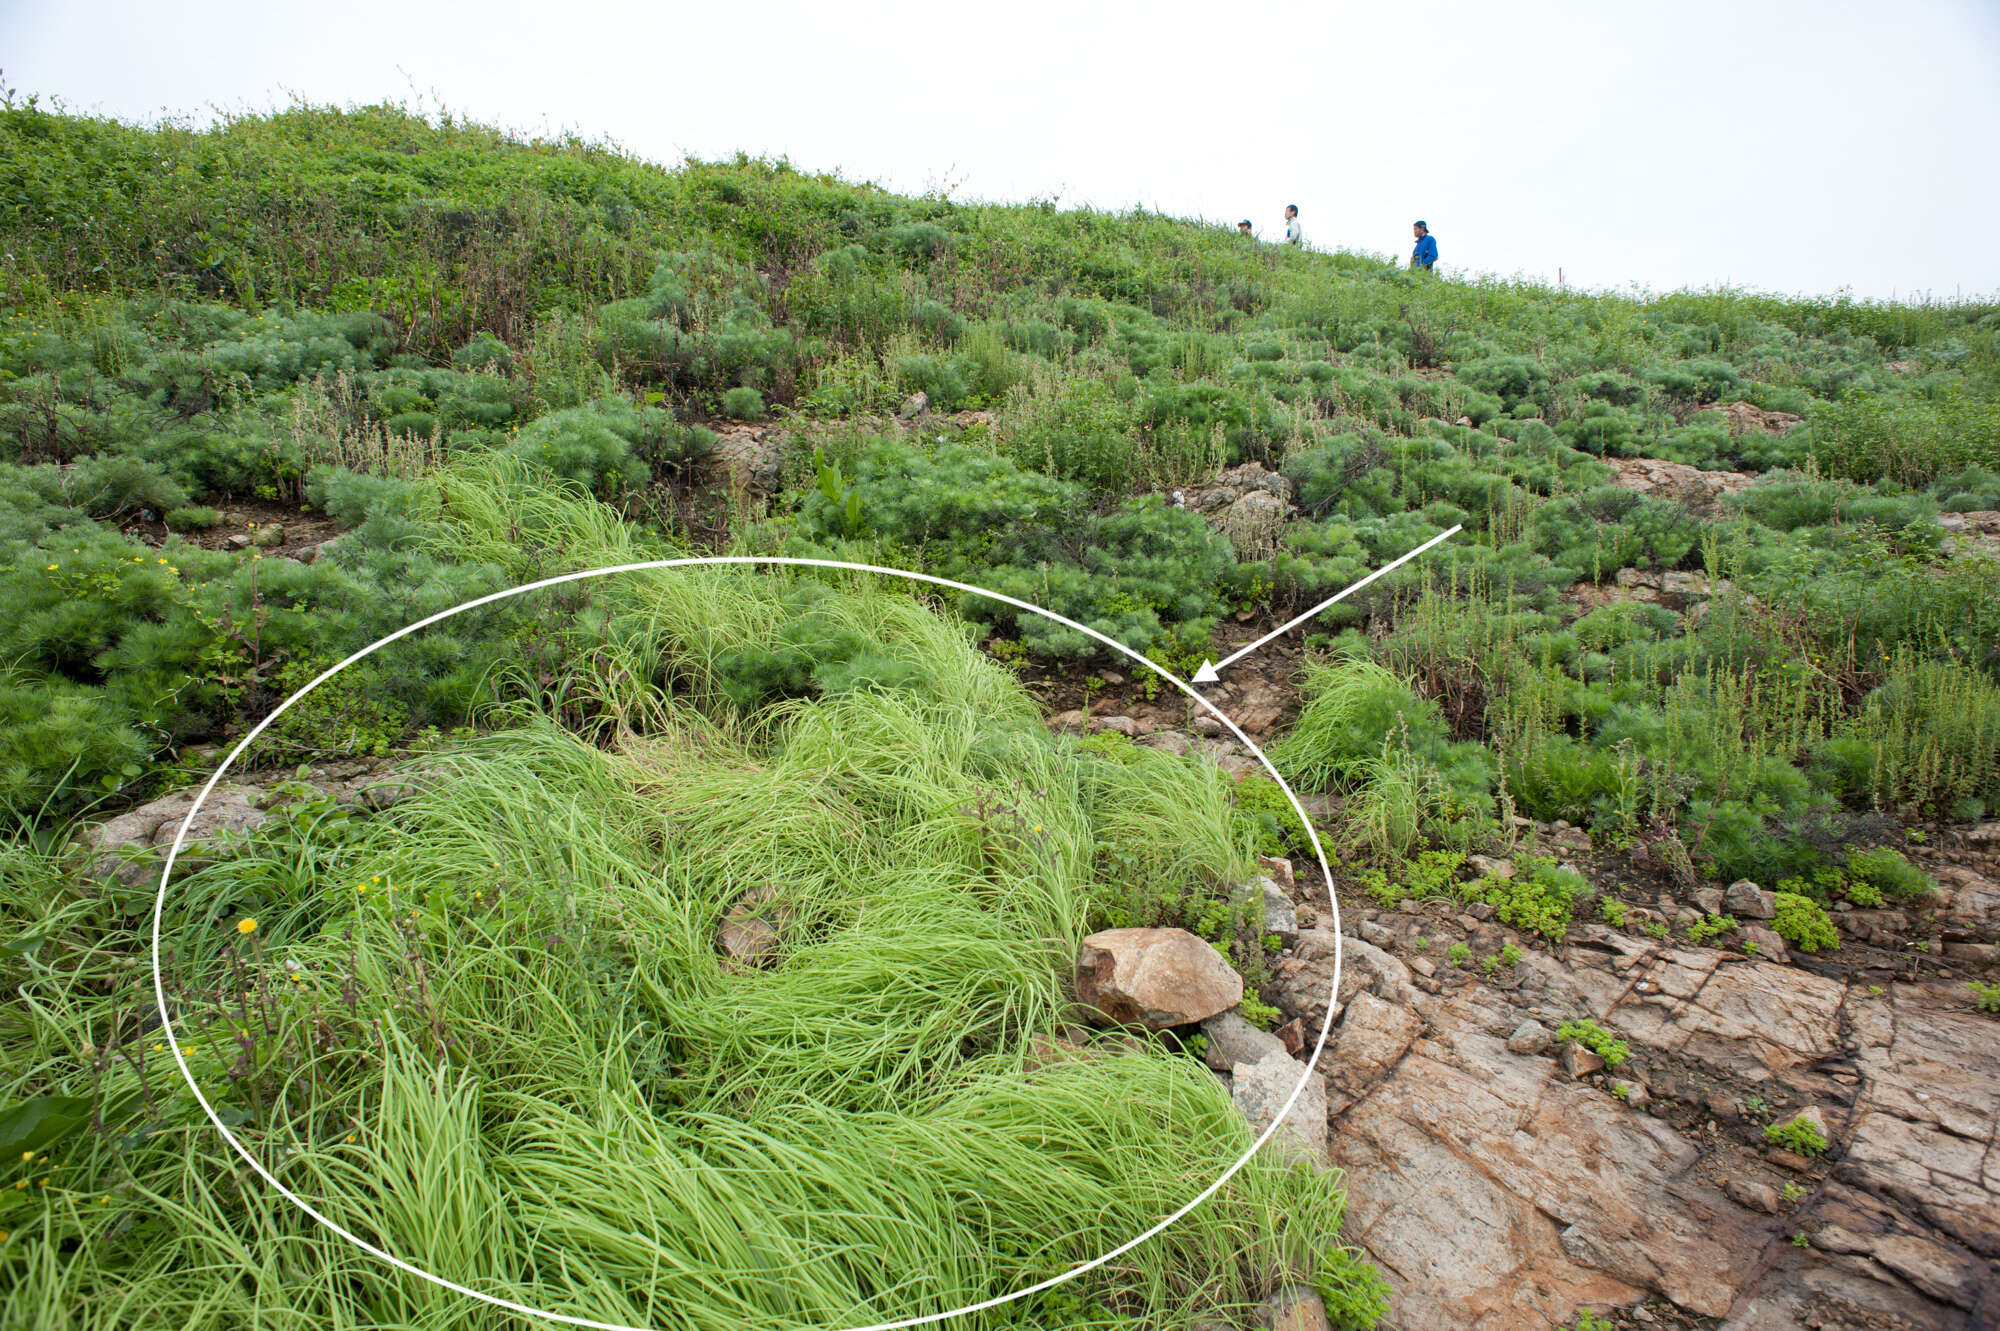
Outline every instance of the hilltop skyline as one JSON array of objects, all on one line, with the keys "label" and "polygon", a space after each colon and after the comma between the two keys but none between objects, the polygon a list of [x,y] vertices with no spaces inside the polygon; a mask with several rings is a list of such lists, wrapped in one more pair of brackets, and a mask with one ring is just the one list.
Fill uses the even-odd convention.
[{"label": "hilltop skyline", "polygon": [[1932,4],[1891,16],[1857,7],[1698,5],[1668,19],[1539,5],[1504,12],[1450,3],[1408,12],[1330,11],[1219,21],[1212,11],[1102,8],[1081,16],[1032,5],[1007,27],[906,6],[881,7],[870,20],[810,7],[761,8],[754,28],[714,10],[671,15],[615,4],[568,12],[561,27],[527,6],[502,6],[474,29],[424,8],[365,5],[341,27],[227,3],[207,7],[201,20],[129,4],[93,13],[19,11],[5,18],[6,83],[80,111],[131,120],[272,108],[296,99],[341,106],[393,100],[530,133],[571,130],[661,162],[752,153],[913,193],[948,191],[961,200],[1145,209],[1229,225],[1244,217],[1275,239],[1285,203],[1299,203],[1309,244],[1406,257],[1411,220],[1429,221],[1448,272],[1501,274],[1609,292],[1728,286],[1786,294],[1967,299],[2000,292],[2000,256],[1970,243],[2000,206],[2000,183],[1974,166],[2000,144],[2000,18],[1974,5]]}]

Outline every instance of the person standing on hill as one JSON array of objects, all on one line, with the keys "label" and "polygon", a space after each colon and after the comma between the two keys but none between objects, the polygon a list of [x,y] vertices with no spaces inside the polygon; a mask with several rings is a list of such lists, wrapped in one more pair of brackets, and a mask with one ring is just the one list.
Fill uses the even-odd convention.
[{"label": "person standing on hill", "polygon": [[1296,246],[1302,246],[1302,231],[1298,218],[1298,207],[1294,204],[1288,204],[1284,210],[1285,232],[1284,243]]},{"label": "person standing on hill", "polygon": [[1250,220],[1245,219],[1238,222],[1238,227],[1239,235],[1246,238],[1253,238],[1253,228]]},{"label": "person standing on hill", "polygon": [[1410,267],[1412,271],[1429,271],[1433,269],[1438,256],[1437,243],[1429,233],[1426,221],[1418,220],[1413,225],[1413,231],[1416,241],[1411,257]]}]

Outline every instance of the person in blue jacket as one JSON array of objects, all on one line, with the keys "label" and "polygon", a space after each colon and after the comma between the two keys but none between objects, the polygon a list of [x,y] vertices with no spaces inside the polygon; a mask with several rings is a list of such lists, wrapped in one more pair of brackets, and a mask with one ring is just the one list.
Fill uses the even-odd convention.
[{"label": "person in blue jacket", "polygon": [[1436,262],[1438,255],[1436,240],[1429,234],[1426,221],[1418,220],[1413,225],[1413,234],[1417,241],[1412,253],[1410,266],[1412,270],[1431,270]]}]

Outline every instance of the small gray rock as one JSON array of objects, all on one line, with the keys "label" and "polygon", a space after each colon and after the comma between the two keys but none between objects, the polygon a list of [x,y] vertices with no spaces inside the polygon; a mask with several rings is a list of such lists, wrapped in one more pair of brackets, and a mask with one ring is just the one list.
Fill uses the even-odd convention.
[{"label": "small gray rock", "polygon": [[1772,919],[1775,914],[1774,893],[1763,891],[1751,880],[1739,879],[1729,885],[1723,897],[1724,912],[1738,919]]},{"label": "small gray rock", "polygon": [[1203,1056],[1208,1065],[1218,1071],[1229,1071],[1239,1064],[1253,1064],[1273,1060],[1289,1061],[1291,1057],[1283,1040],[1252,1025],[1235,1009],[1207,1019],[1200,1025],[1207,1042]]},{"label": "small gray rock", "polygon": [[1547,1051],[1553,1038],[1551,1032],[1539,1022],[1531,1018],[1523,1021],[1509,1037],[1506,1048],[1512,1053],[1524,1055],[1541,1055]]},{"label": "small gray rock", "polygon": [[1756,945],[1754,955],[1761,959],[1783,964],[1789,961],[1789,953],[1783,938],[1772,930],[1756,926],[1743,926],[1740,930],[1742,942]]},{"label": "small gray rock", "polygon": [[1309,1287],[1287,1285],[1274,1293],[1256,1312],[1257,1325],[1267,1331],[1332,1331],[1332,1324],[1319,1294]]},{"label": "small gray rock", "polygon": [[1560,1057],[1563,1070],[1574,1079],[1579,1079],[1603,1069],[1605,1065],[1603,1058],[1576,1042],[1572,1041],[1564,1046]]},{"label": "small gray rock", "polygon": [[1231,1071],[1233,1099],[1260,1136],[1276,1119],[1296,1088],[1299,1096],[1265,1146],[1281,1157],[1325,1163],[1327,1128],[1327,1108],[1324,1084],[1319,1074],[1290,1058],[1234,1065]]},{"label": "small gray rock", "polygon": [[1730,1198],[1746,1208],[1769,1214],[1777,1214],[1780,1207],[1779,1192],[1767,1183],[1755,1179],[1732,1176],[1724,1186],[1724,1191]]},{"label": "small gray rock", "polygon": [[1192,741],[1187,734],[1177,731],[1158,731],[1140,738],[1138,742],[1142,745],[1178,756],[1185,756],[1192,748]]}]

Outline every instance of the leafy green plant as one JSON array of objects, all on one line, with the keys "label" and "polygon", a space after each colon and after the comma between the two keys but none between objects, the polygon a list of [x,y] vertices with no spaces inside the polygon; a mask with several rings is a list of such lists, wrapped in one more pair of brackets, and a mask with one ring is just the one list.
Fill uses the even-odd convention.
[{"label": "leafy green plant", "polygon": [[1607,1068],[1616,1069],[1629,1057],[1629,1045],[1614,1034],[1591,1019],[1578,1020],[1561,1023],[1557,1033],[1558,1039],[1577,1043],[1603,1059]]},{"label": "leafy green plant", "polygon": [[1987,984],[1976,980],[1967,982],[1974,996],[1978,1010],[1988,1012],[2000,1012],[2000,984]]},{"label": "leafy green plant", "polygon": [[1776,913],[1771,928],[1789,943],[1805,952],[1814,953],[1824,950],[1837,950],[1839,946],[1838,932],[1827,912],[1809,898],[1789,892],[1776,892],[1774,896]]},{"label": "leafy green plant", "polygon": [[1486,879],[1477,884],[1474,892],[1494,907],[1499,919],[1524,931],[1559,942],[1567,928],[1578,901],[1588,896],[1590,888],[1582,876],[1547,857],[1521,856],[1516,859],[1513,879]]},{"label": "leafy green plant", "polygon": [[1688,928],[1687,935],[1690,942],[1700,944],[1708,942],[1734,930],[1738,927],[1734,918],[1727,915],[1718,915],[1710,914],[1692,924]]},{"label": "leafy green plant", "polygon": [[1767,1142],[1800,1155],[1810,1157],[1823,1154],[1829,1146],[1824,1136],[1811,1120],[1803,1117],[1796,1117],[1782,1123],[1768,1124],[1763,1131]]}]

